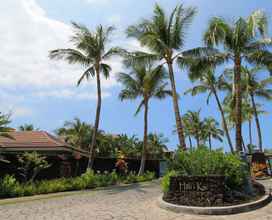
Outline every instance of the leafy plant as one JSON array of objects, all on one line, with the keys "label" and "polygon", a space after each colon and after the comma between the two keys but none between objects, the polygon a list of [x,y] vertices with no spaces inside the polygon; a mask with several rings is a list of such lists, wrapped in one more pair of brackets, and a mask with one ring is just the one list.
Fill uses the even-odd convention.
[{"label": "leafy plant", "polygon": [[24,179],[25,182],[30,181],[31,183],[35,179],[39,172],[50,167],[51,165],[46,161],[46,157],[42,156],[36,152],[32,152],[32,153],[27,152],[22,155],[18,156],[18,160],[21,166],[18,169],[20,173],[20,174]]},{"label": "leafy plant", "polygon": [[162,179],[161,185],[163,190],[163,192],[168,192],[169,190],[170,177],[172,176],[176,176],[177,174],[177,172],[173,170],[168,172],[167,172]]},{"label": "leafy plant", "polygon": [[8,175],[7,175],[1,180],[0,185],[0,197],[10,197],[19,196],[20,194],[20,185],[19,183],[14,176]]},{"label": "leafy plant", "polygon": [[[231,189],[238,188],[242,187],[247,171],[244,166],[246,165],[242,162],[238,155],[234,154],[226,154],[221,150],[216,150],[210,151],[207,147],[202,146],[202,147],[185,152],[181,151],[176,154],[175,158],[170,163],[170,170],[175,172],[179,175],[196,175],[203,176],[216,175],[220,175],[225,176],[226,185]],[[166,189],[167,183],[164,183]],[[167,181],[167,178],[163,181]]]}]

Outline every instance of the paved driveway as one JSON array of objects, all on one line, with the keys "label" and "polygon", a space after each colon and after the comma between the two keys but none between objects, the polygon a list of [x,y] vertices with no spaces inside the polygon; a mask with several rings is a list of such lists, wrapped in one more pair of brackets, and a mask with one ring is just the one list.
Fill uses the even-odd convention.
[{"label": "paved driveway", "polygon": [[35,220],[46,219],[50,220],[69,219],[82,220],[80,219],[97,220],[154,220],[221,220],[225,219],[236,220],[272,220],[272,203],[265,207],[257,211],[241,214],[229,216],[200,216],[177,214],[163,210],[157,207],[156,202],[158,197],[161,193],[159,184],[156,180],[156,182],[130,186],[115,187],[106,190],[88,191],[77,192],[73,195],[59,196],[45,199],[43,195],[39,200],[22,202],[6,205],[0,205],[0,220],[22,220],[20,219]]}]

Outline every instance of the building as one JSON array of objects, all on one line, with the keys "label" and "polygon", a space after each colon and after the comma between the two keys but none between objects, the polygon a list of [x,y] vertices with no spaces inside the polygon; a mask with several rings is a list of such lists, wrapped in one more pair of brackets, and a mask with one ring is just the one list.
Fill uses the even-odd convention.
[{"label": "building", "polygon": [[63,141],[48,133],[44,131],[14,131],[7,133],[13,138],[4,137],[0,137],[0,154],[2,159],[0,172],[0,176],[10,173],[19,173],[15,171],[18,169],[18,156],[26,152],[32,152],[34,151],[46,157],[47,161],[51,164],[51,167],[43,171],[39,174],[38,178],[50,178],[67,177],[77,175],[81,172],[79,169],[79,164],[82,159],[84,160],[88,157],[88,153],[79,149],[74,148]]}]

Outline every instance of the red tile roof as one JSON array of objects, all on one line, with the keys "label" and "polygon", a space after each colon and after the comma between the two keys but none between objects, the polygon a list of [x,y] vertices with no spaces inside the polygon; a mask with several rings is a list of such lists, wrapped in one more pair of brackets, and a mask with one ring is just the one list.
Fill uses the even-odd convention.
[{"label": "red tile roof", "polygon": [[50,134],[44,131],[13,131],[8,133],[15,139],[13,139],[5,137],[0,137],[0,147],[7,148],[21,148],[19,147],[25,148],[23,147],[32,148],[47,148],[66,147],[70,147],[66,143]]}]

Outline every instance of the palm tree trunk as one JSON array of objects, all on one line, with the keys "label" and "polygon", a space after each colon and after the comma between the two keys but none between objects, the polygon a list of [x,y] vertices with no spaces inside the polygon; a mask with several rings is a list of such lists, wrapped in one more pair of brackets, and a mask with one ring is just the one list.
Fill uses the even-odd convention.
[{"label": "palm tree trunk", "polygon": [[236,141],[236,150],[237,152],[241,152],[243,150],[242,147],[242,106],[241,87],[241,59],[240,55],[236,55],[235,58],[235,66],[234,75],[235,95],[235,121],[236,133],[235,137]]},{"label": "palm tree trunk", "polygon": [[191,151],[193,149],[191,136],[190,135],[188,136],[190,148]]},{"label": "palm tree trunk", "polygon": [[252,146],[252,126],[251,119],[248,120],[249,133],[249,137],[250,143],[249,142],[251,148]]},{"label": "palm tree trunk", "polygon": [[208,138],[209,143],[209,147],[210,151],[212,150],[211,137],[210,133],[209,135]]},{"label": "palm tree trunk", "polygon": [[91,144],[89,150],[89,157],[88,162],[87,169],[92,169],[94,161],[95,146],[96,144],[97,133],[99,126],[100,117],[101,107],[101,87],[100,76],[100,72],[99,65],[97,65],[96,70],[97,89],[97,102],[96,115],[94,129],[92,136]]},{"label": "palm tree trunk", "polygon": [[244,152],[246,152],[246,148],[243,136],[241,140],[242,140],[242,148]]},{"label": "palm tree trunk", "polygon": [[180,112],[178,102],[178,97],[177,95],[175,82],[174,75],[173,66],[172,62],[168,62],[169,76],[171,84],[172,92],[173,104],[175,115],[177,131],[179,140],[179,144],[181,149],[186,150],[186,146],[184,134],[183,124],[181,120]]},{"label": "palm tree trunk", "polygon": [[216,99],[217,104],[220,112],[221,114],[223,124],[223,128],[225,132],[229,146],[232,153],[234,153],[234,149],[232,143],[229,132],[226,121],[223,109],[221,104],[217,93],[215,88],[213,88],[213,93]]},{"label": "palm tree trunk", "polygon": [[138,174],[138,176],[142,175],[144,173],[146,160],[146,152],[147,146],[148,130],[148,100],[147,98],[143,98],[145,99],[144,102],[145,109],[144,112],[144,131],[143,146],[141,160],[140,168]]},{"label": "palm tree trunk", "polygon": [[255,121],[257,129],[258,139],[259,150],[262,152],[263,151],[262,142],[262,136],[261,131],[260,124],[258,116],[257,109],[254,97],[254,96],[251,92],[250,97],[251,95],[251,100],[253,108]]},{"label": "palm tree trunk", "polygon": [[197,148],[199,148],[200,144],[200,141],[198,135],[195,136],[197,144]]}]

